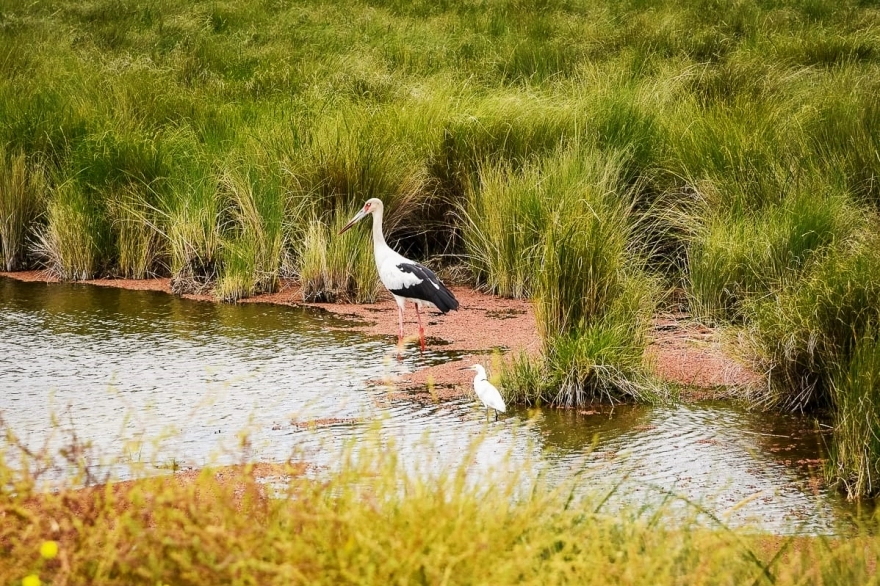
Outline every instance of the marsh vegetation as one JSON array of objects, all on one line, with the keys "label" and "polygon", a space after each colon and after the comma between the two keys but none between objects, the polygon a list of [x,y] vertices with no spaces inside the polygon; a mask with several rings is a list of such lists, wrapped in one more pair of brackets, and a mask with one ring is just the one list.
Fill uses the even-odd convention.
[{"label": "marsh vegetation", "polygon": [[880,239],[880,13],[871,2],[818,0],[647,2],[355,2],[126,2],[103,0],[19,3],[0,1],[0,244],[7,270],[41,266],[64,278],[171,276],[175,292],[209,291],[227,301],[275,289],[281,277],[298,277],[307,298],[372,301],[379,293],[365,235],[334,239],[334,231],[367,197],[381,197],[388,209],[386,235],[402,252],[436,267],[464,265],[473,284],[496,294],[534,298],[543,342],[542,356],[516,358],[504,381],[517,401],[572,405],[599,398],[654,400],[662,393],[646,373],[643,354],[650,317],[668,290],[681,290],[694,317],[740,333],[741,353],[766,375],[768,385],[752,398],[764,407],[833,411],[838,422],[829,472],[854,497],[880,491],[880,425],[877,410]]},{"label": "marsh vegetation", "polygon": [[[481,443],[473,440],[458,467],[429,466],[417,471],[403,464],[396,448],[369,435],[335,454],[333,469],[316,471],[296,455],[284,464],[245,464],[154,476],[147,465],[133,481],[101,484],[107,479],[85,464],[88,448],[75,440],[58,454],[15,447],[0,454],[0,482],[11,490],[0,491],[0,544],[0,573],[10,583],[39,584],[344,584],[462,583],[585,584],[868,584],[875,580],[880,543],[867,527],[845,536],[776,536],[728,528],[727,517],[710,514],[699,504],[669,495],[661,504],[623,507],[609,503],[612,492],[576,493],[577,479],[548,486],[529,468],[480,481],[470,474]],[[71,480],[45,491],[55,469],[68,469]]]}]

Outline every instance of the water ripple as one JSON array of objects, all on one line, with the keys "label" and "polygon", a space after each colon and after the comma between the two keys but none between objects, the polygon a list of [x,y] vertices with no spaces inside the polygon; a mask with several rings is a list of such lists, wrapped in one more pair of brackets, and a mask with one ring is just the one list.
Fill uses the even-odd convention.
[{"label": "water ripple", "polygon": [[[531,465],[553,486],[579,472],[584,491],[614,490],[618,502],[650,503],[674,492],[682,503],[699,503],[719,517],[750,498],[728,520],[783,532],[804,525],[811,531],[832,531],[844,506],[836,496],[810,486],[809,472],[791,463],[819,457],[821,440],[803,419],[752,413],[724,405],[684,405],[672,407],[621,407],[601,413],[513,410],[499,422],[486,423],[485,412],[472,398],[425,405],[414,401],[388,400],[388,390],[367,382],[453,358],[456,354],[436,349],[421,355],[413,349],[398,363],[391,338],[375,339],[345,329],[348,323],[326,313],[285,306],[227,305],[186,301],[165,294],[71,285],[46,286],[0,279],[0,409],[7,424],[27,443],[60,446],[65,438],[53,431],[53,414],[74,427],[100,454],[161,467],[171,461],[186,467],[222,462],[241,452],[239,431],[250,432],[252,459],[283,460],[296,449],[307,449],[316,463],[330,465],[338,446],[364,437],[379,421],[381,441],[396,444],[407,466],[441,469],[469,456],[471,469],[511,474]],[[483,439],[475,454],[467,451],[477,437]],[[113,472],[126,475],[124,465]]]}]

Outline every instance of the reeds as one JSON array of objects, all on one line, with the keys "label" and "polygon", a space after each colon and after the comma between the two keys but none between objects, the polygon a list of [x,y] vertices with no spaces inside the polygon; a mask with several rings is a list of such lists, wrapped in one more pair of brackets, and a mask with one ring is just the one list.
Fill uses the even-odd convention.
[{"label": "reeds", "polygon": [[748,333],[759,368],[767,374],[770,384],[769,392],[761,398],[767,405],[801,409],[833,405],[833,380],[838,368],[849,363],[858,344],[880,318],[880,290],[876,278],[880,265],[876,237],[850,243],[830,252],[814,262],[804,277],[780,290],[773,296],[755,300],[746,308],[749,318]]},{"label": "reeds", "polygon": [[762,205],[757,211],[740,214],[722,213],[708,221],[707,225],[698,229],[688,254],[688,291],[691,296],[691,309],[697,316],[714,321],[742,319],[740,304],[747,299],[764,296],[798,279],[813,257],[819,255],[833,245],[846,243],[858,230],[862,220],[846,194],[833,186],[808,183],[779,196],[781,200],[778,204]]},{"label": "reeds", "polygon": [[828,477],[842,486],[849,498],[856,499],[863,495],[880,495],[880,342],[876,324],[868,324],[862,338],[856,339],[850,360],[840,363],[837,371],[832,374],[831,391],[835,415],[835,435],[831,450],[827,473]]},{"label": "reeds", "polygon": [[755,400],[765,406],[804,410],[820,408],[829,409],[834,413],[836,424],[831,447],[832,459],[828,468],[829,480],[843,486],[851,499],[878,494],[876,462],[880,459],[880,445],[877,441],[876,412],[877,398],[873,385],[876,379],[876,324],[880,323],[880,289],[876,279],[880,266],[876,236],[865,240],[858,240],[830,251],[812,263],[803,278],[786,286],[772,297],[756,300],[747,305],[748,326],[744,335],[756,366],[768,379],[768,389]]},{"label": "reeds", "polygon": [[0,148],[0,248],[2,252],[5,271],[15,271],[30,267],[29,240],[33,235],[36,223],[41,214],[45,213],[47,185],[47,180],[42,166],[38,164],[29,165],[24,154],[10,156]]},{"label": "reeds", "polygon": [[135,279],[142,279],[162,274],[168,259],[167,240],[161,231],[160,224],[161,215],[156,207],[157,203],[149,191],[131,186],[121,189],[109,199],[108,214],[111,222],[116,251],[115,267],[121,277]]},{"label": "reeds", "polygon": [[183,176],[175,179],[161,204],[171,256],[171,289],[177,294],[203,292],[211,288],[218,275],[219,252],[221,233],[221,200],[219,192],[219,180],[209,169],[195,167],[190,176]]},{"label": "reeds", "polygon": [[[463,234],[473,272],[495,293],[535,298],[538,328],[544,345],[540,368],[519,360],[508,374],[506,385],[517,400],[531,403],[539,401],[568,406],[579,406],[596,399],[649,398],[657,388],[649,383],[642,369],[645,334],[657,289],[644,270],[644,262],[630,245],[637,227],[634,209],[636,188],[626,185],[624,171],[625,156],[606,154],[592,147],[573,144],[514,170],[506,163],[484,167],[482,189],[472,191],[462,214],[466,222]],[[538,382],[532,373],[536,368],[543,373]]]},{"label": "reeds", "polygon": [[302,287],[303,300],[314,302],[335,302],[372,303],[377,300],[382,290],[373,256],[372,242],[368,230],[353,230],[342,236],[337,234],[347,222],[347,214],[341,210],[331,217],[329,226],[319,219],[310,220],[305,236],[301,242],[297,255],[298,259],[297,271]]},{"label": "reeds", "polygon": [[43,261],[47,270],[59,278],[66,280],[86,280],[96,277],[107,266],[110,255],[110,227],[104,202],[74,182],[65,182],[55,188],[47,205],[46,225],[38,232],[34,250]]},{"label": "reeds", "polygon": [[284,193],[278,176],[264,169],[251,168],[245,170],[226,174],[220,182],[228,202],[228,209],[225,214],[229,219],[229,225],[225,226],[224,237],[221,241],[222,270],[214,293],[221,299],[232,301],[263,292],[273,292],[277,286],[283,247],[283,225],[285,209]]}]

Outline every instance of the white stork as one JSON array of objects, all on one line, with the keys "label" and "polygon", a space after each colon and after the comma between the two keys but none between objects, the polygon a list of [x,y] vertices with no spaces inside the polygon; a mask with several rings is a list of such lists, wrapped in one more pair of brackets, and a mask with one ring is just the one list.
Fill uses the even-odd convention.
[{"label": "white stork", "polygon": [[489,408],[494,409],[497,422],[498,416],[498,412],[505,412],[506,408],[505,404],[497,388],[488,381],[486,372],[483,366],[478,363],[458,370],[472,370],[476,372],[473,383],[474,389],[478,397],[487,408],[487,420],[489,413]]},{"label": "white stork", "polygon": [[380,280],[393,296],[398,306],[399,318],[399,344],[403,343],[403,321],[405,302],[410,301],[414,303],[418,318],[421,349],[425,351],[425,342],[424,331],[421,320],[420,309],[424,307],[432,307],[444,314],[451,310],[456,310],[459,304],[453,295],[429,268],[407,259],[392,249],[385,241],[382,226],[384,205],[380,199],[372,198],[367,201],[362,208],[340,231],[340,235],[349,229],[357,222],[368,215],[373,215],[372,234],[375,260]]}]

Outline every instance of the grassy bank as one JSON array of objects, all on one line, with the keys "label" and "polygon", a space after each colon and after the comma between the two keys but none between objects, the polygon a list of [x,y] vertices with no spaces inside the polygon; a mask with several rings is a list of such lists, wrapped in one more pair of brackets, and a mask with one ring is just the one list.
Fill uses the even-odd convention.
[{"label": "grassy bank", "polygon": [[[25,457],[30,473],[10,463],[22,455],[11,449],[0,458],[0,544],[0,573],[5,583],[97,584],[339,584],[456,583],[715,584],[868,584],[876,581],[880,542],[875,535],[854,533],[844,537],[779,537],[726,528],[720,520],[697,523],[698,509],[683,514],[675,497],[659,508],[611,510],[603,493],[571,498],[572,484],[523,491],[524,476],[510,475],[486,485],[468,480],[468,464],[424,475],[405,470],[387,444],[381,450],[365,441],[360,449],[341,452],[335,471],[311,471],[303,464],[240,466],[77,489],[67,484],[54,491],[41,490],[53,459],[34,455]],[[94,480],[73,454],[84,455],[82,449],[63,451],[57,464],[78,473],[72,483]],[[479,445],[475,443],[461,461],[469,463]]]},{"label": "grassy bank", "polygon": [[[747,355],[770,380],[758,403],[800,409],[832,408],[855,434],[877,434],[876,422],[852,428],[854,383],[846,364],[867,364],[880,306],[873,289],[880,186],[880,13],[870,2],[821,0],[772,0],[758,4],[715,2],[505,2],[443,4],[351,1],[329,3],[121,1],[103,0],[22,3],[0,0],[0,244],[7,269],[43,266],[63,278],[170,275],[176,292],[208,292],[228,301],[275,289],[279,277],[298,276],[308,299],[375,300],[378,290],[363,228],[340,241],[333,234],[365,199],[377,195],[386,203],[387,237],[399,250],[425,262],[466,264],[476,284],[503,295],[534,297],[544,342],[541,359],[519,361],[507,379],[515,400],[573,405],[598,398],[652,400],[663,395],[646,375],[642,357],[650,314],[668,289],[684,289],[691,313],[706,321],[746,331]],[[880,461],[877,443],[853,436],[864,457],[835,460],[832,474],[860,494],[877,493],[877,476],[852,463]],[[837,317],[817,312],[823,302],[843,304]]]}]

